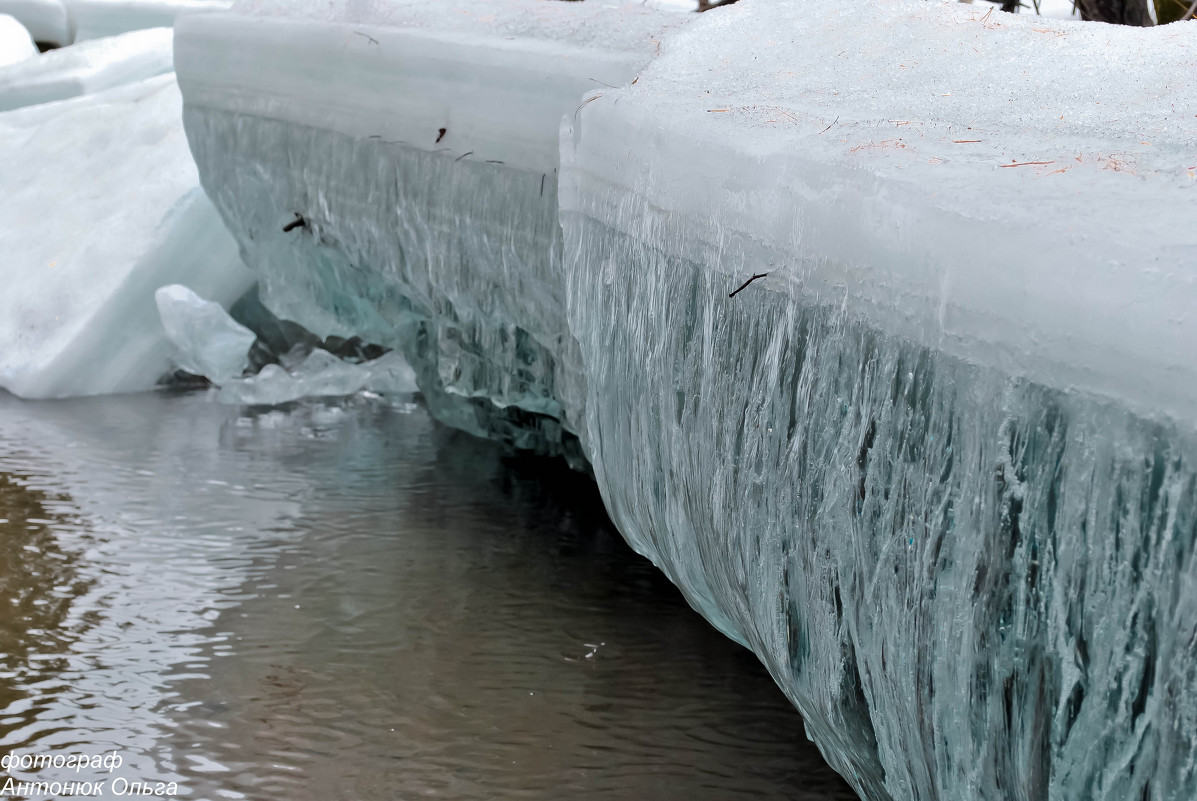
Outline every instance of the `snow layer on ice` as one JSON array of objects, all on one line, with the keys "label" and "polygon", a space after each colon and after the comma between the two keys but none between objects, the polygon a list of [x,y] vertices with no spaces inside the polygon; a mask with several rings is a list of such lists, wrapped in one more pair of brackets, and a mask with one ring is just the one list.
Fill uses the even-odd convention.
[{"label": "snow layer on ice", "polygon": [[0,111],[59,100],[100,91],[123,84],[142,80],[171,71],[173,67],[172,45],[173,33],[169,28],[156,28],[82,43],[44,53],[39,57],[0,69]]},{"label": "snow layer on ice", "polygon": [[278,120],[427,151],[541,173],[554,171],[558,162],[557,129],[561,115],[574,110],[585,90],[628,82],[659,45],[663,32],[686,17],[635,4],[546,2],[535,0],[456,0],[450,3],[405,2],[361,3],[344,0],[314,3],[240,2],[231,13],[188,18],[179,28],[176,53],[180,80],[188,104]]},{"label": "snow layer on ice", "polygon": [[1098,392],[1147,412],[1197,420],[1197,363],[1190,357],[1197,327],[1197,229],[1184,221],[1197,187],[1197,83],[1197,28],[1134,29],[1001,14],[962,4],[880,0],[867,23],[835,2],[738,5],[707,16],[672,39],[635,87],[606,93],[578,112],[585,144],[578,171],[635,191],[648,205],[671,210],[671,248],[683,257],[714,246],[737,255],[722,264],[729,284],[741,277],[750,261],[769,266],[771,290],[794,288],[892,332],[971,361],[1056,386]]},{"label": "snow layer on ice", "polygon": [[276,405],[308,397],[346,396],[363,390],[382,394],[407,394],[416,391],[415,374],[402,355],[393,351],[369,362],[355,363],[344,361],[322,349],[314,349],[303,362],[290,370],[276,364],[267,364],[257,375],[224,383],[218,397],[222,403],[252,405]]},{"label": "snow layer on ice", "polygon": [[171,27],[179,17],[190,14],[224,10],[231,6],[231,0],[64,0],[73,17],[76,28],[75,41],[113,36],[135,30],[160,27]]},{"label": "snow layer on ice", "polygon": [[10,15],[0,14],[0,67],[18,63],[28,60],[38,52],[28,32],[20,22]]},{"label": "snow layer on ice", "polygon": [[[185,18],[176,26],[176,61],[186,101],[185,123],[207,189],[262,280],[262,300],[280,317],[297,321],[320,336],[357,334],[371,342],[402,349],[416,370],[434,413],[452,424],[481,434],[504,425],[511,436],[527,438],[528,419],[544,420],[547,440],[559,440],[572,419],[560,399],[582,395],[562,388],[578,382],[580,366],[566,327],[556,197],[559,124],[592,88],[629,82],[658,48],[663,34],[689,17],[637,4],[457,0],[451,3],[244,3],[231,12]],[[496,415],[522,419],[520,426],[494,420]]]},{"label": "snow layer on ice", "polygon": [[249,365],[248,353],[256,338],[254,332],[232,319],[220,304],[203,299],[186,286],[174,284],[158,288],[154,296],[160,319],[167,336],[175,347],[174,361],[182,369],[194,375],[203,376],[218,385],[230,379],[239,378]]},{"label": "snow layer on ice", "polygon": [[62,0],[0,0],[0,14],[7,14],[13,16],[27,28],[34,41],[60,46],[70,45],[74,40],[74,23],[69,11]]},{"label": "snow layer on ice", "polygon": [[[802,712],[811,738],[867,800],[1197,798],[1197,369],[1190,355],[1197,333],[1197,232],[1187,221],[1197,170],[1196,29],[1143,30],[1045,20],[953,3],[878,0],[866,15],[833,0],[794,3],[742,1],[674,34],[634,85],[598,95],[565,124],[561,197],[569,325],[585,365],[586,448],[613,519],[632,544],[661,567],[719,628],[752,648]],[[729,299],[750,274],[768,274]]]},{"label": "snow layer on ice", "polygon": [[14,291],[0,292],[0,387],[23,397],[36,398],[147,390],[169,369],[171,348],[159,321],[153,295],[159,286],[183,281],[206,296],[228,305],[251,285],[252,278],[239,259],[237,248],[201,189],[180,122],[181,100],[172,76],[166,75],[85,97],[0,113],[0,253],[0,284]]}]

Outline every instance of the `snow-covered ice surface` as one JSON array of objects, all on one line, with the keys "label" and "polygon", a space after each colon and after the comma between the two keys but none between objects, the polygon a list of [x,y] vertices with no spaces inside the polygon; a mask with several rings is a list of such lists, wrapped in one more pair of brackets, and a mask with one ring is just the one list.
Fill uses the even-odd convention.
[{"label": "snow-covered ice surface", "polygon": [[[561,197],[570,325],[586,365],[588,453],[616,524],[717,626],[753,648],[801,711],[829,761],[869,799],[1176,799],[1197,797],[1197,360],[1197,229],[1187,221],[1197,192],[1197,28],[1144,30],[1054,21],[957,4],[878,0],[866,17],[834,0],[794,3],[744,0],[675,34],[633,86],[595,98],[565,132]],[[728,293],[759,272],[769,274],[731,299]]]},{"label": "snow-covered ice surface", "polygon": [[475,433],[508,434],[523,445],[559,449],[578,417],[561,400],[581,397],[578,355],[566,328],[556,195],[559,124],[592,88],[627,83],[660,46],[662,34],[690,17],[631,3],[524,0],[455,0],[451,3],[261,2],[240,2],[233,12],[187,17],[176,26],[176,62],[186,99],[185,122],[205,186],[261,278],[263,301],[274,312],[322,336],[358,334],[367,341],[403,349],[418,374],[432,410],[443,420]]},{"label": "snow-covered ice surface", "polygon": [[221,387],[218,397],[222,403],[252,405],[276,405],[307,397],[344,396],[363,391],[389,395],[414,393],[417,388],[414,371],[400,353],[392,351],[372,361],[357,363],[345,361],[322,349],[315,349],[299,364],[289,370],[277,364],[267,364],[257,375],[226,382]]},{"label": "snow-covered ice surface", "polygon": [[203,376],[218,385],[230,379],[239,378],[249,366],[248,353],[256,338],[254,332],[234,320],[219,303],[203,299],[188,287],[176,283],[158,288],[154,296],[160,320],[168,338],[175,347],[174,360],[180,368],[194,375]]},{"label": "snow-covered ice surface", "polygon": [[226,10],[231,6],[231,0],[63,0],[70,11],[76,28],[75,41],[113,36],[130,31],[160,27],[171,27],[179,17],[189,14]]},{"label": "snow-covered ice surface", "polygon": [[173,70],[172,40],[173,32],[168,28],[157,28],[79,43],[69,47],[52,50],[34,58],[0,69],[0,111],[64,99],[150,78]]},{"label": "snow-covered ice surface", "polygon": [[70,45],[74,38],[74,24],[70,12],[62,0],[0,0],[0,14],[12,15],[25,26],[34,41],[60,46]]},{"label": "snow-covered ice surface", "polygon": [[229,305],[252,284],[252,277],[240,261],[236,245],[200,187],[180,122],[181,100],[172,74],[76,99],[0,113],[0,271],[0,285],[20,290],[0,292],[0,386],[21,397],[40,398],[150,389],[170,367],[171,346],[159,322],[153,294],[161,285],[183,282],[205,296]]},{"label": "snow-covered ice surface", "polygon": [[[1197,798],[1197,362],[1197,231],[1188,220],[1197,172],[1196,29],[1133,30],[1001,13],[987,5],[879,0],[866,13],[833,0],[750,0],[703,15],[667,15],[636,4],[526,2],[296,4],[264,0],[178,24],[176,47],[188,132],[205,184],[263,282],[266,305],[316,331],[404,348],[435,413],[452,424],[535,448],[576,434],[619,529],[666,572],[715,625],[754,650],[804,715],[811,737],[865,798],[905,801],[1026,798],[1071,801]],[[769,273],[732,299],[727,296],[751,274]],[[563,117],[560,196],[555,132]]]},{"label": "snow-covered ice surface", "polygon": [[38,52],[26,28],[14,17],[4,14],[0,14],[0,68],[26,61],[35,56]]}]

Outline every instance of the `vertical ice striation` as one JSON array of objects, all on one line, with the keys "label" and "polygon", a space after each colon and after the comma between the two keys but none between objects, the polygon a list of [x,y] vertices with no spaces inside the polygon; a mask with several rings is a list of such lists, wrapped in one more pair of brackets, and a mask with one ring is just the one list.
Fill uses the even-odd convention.
[{"label": "vertical ice striation", "polygon": [[[749,0],[676,33],[635,85],[592,100],[565,132],[561,194],[570,323],[586,368],[588,453],[613,518],[630,541],[659,565],[718,627],[753,648],[804,715],[811,737],[866,799],[973,799],[1185,799],[1197,797],[1197,372],[1197,236],[1186,220],[1194,192],[1193,54],[1161,32],[1017,19],[962,5],[881,0],[866,19],[831,1],[755,4]],[[769,275],[729,298],[749,275]]]},{"label": "vertical ice striation", "polygon": [[186,18],[177,25],[176,60],[186,99],[185,122],[203,182],[262,282],[262,300],[278,316],[297,321],[320,336],[355,334],[382,345],[404,349],[431,407],[442,420],[475,433],[505,437],[523,446],[575,452],[581,379],[576,349],[566,324],[556,195],[559,121],[593,88],[629,82],[659,45],[661,33],[683,17],[632,3],[547,3],[534,0],[361,3],[246,2],[231,12]]}]

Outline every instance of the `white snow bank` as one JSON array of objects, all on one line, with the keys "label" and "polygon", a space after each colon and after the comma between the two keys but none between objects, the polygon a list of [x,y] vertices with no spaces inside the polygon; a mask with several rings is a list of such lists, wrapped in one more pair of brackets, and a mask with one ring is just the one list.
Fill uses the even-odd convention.
[{"label": "white snow bank", "polygon": [[562,193],[562,207],[636,236],[659,227],[653,238],[678,257],[704,259],[721,252],[719,268],[732,289],[752,270],[771,274],[756,290],[778,292],[844,309],[854,319],[969,361],[1064,389],[1083,389],[1123,400],[1143,412],[1197,421],[1197,314],[1197,229],[1187,221],[1197,187],[1197,27],[1146,29],[1056,21],[954,3],[883,0],[870,7],[868,24],[836,2],[743,3],[709,14],[674,37],[633,87],[606,91],[578,112],[579,140]]},{"label": "white snow bank", "polygon": [[0,14],[0,67],[23,62],[38,54],[38,52],[28,32],[20,22],[10,15]]},{"label": "white snow bank", "polygon": [[239,259],[236,245],[201,190],[180,123],[181,100],[172,76],[163,76],[90,96],[0,114],[0,245],[0,285],[7,289],[0,293],[0,386],[22,397],[35,398],[147,390],[169,369],[171,348],[159,322],[153,295],[158,286],[182,281],[218,302],[230,304],[253,283]]},{"label": "white snow bank", "polygon": [[160,27],[171,27],[179,17],[190,14],[226,10],[232,5],[231,0],[63,0],[72,13],[76,27],[75,41],[113,36],[135,30]]},{"label": "white snow bank", "polygon": [[44,53],[38,59],[32,59],[0,69],[0,111],[59,100],[100,91],[123,84],[142,80],[171,71],[173,67],[172,45],[173,33],[169,28],[156,28],[82,43]]},{"label": "white snow bank", "polygon": [[230,379],[239,378],[249,365],[248,353],[256,338],[254,332],[233,320],[220,304],[205,300],[186,286],[175,284],[158,288],[154,296],[160,319],[167,336],[175,347],[175,361],[181,369],[198,376],[203,376],[218,385]]},{"label": "white snow bank", "polygon": [[68,9],[62,0],[0,0],[0,14],[7,14],[13,16],[27,28],[33,40],[62,47],[71,44],[74,40],[74,22]]},{"label": "white snow bank", "polygon": [[278,364],[268,364],[255,376],[224,382],[218,397],[222,403],[253,405],[276,405],[307,397],[326,397],[350,395],[362,391],[384,394],[408,394],[417,390],[414,371],[401,355],[393,351],[371,361],[360,363],[347,362],[322,349],[316,349],[301,363],[289,371]]}]

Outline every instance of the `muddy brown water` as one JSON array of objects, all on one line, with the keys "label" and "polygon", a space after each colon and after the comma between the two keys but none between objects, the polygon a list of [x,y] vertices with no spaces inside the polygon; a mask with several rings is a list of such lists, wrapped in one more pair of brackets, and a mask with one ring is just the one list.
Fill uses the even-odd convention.
[{"label": "muddy brown water", "polygon": [[371,398],[304,402],[273,412],[220,406],[204,394],[135,396],[29,404],[0,394],[0,753],[19,757],[120,754],[119,768],[16,767],[1,774],[18,782],[106,781],[101,797],[127,797],[134,782],[174,784],[179,797],[202,799],[776,799],[855,799],[804,736],[802,721],[751,654],[714,632],[647,561],[631,552],[607,520],[593,484],[553,461],[513,457],[499,447],[440,427],[418,405]]}]

